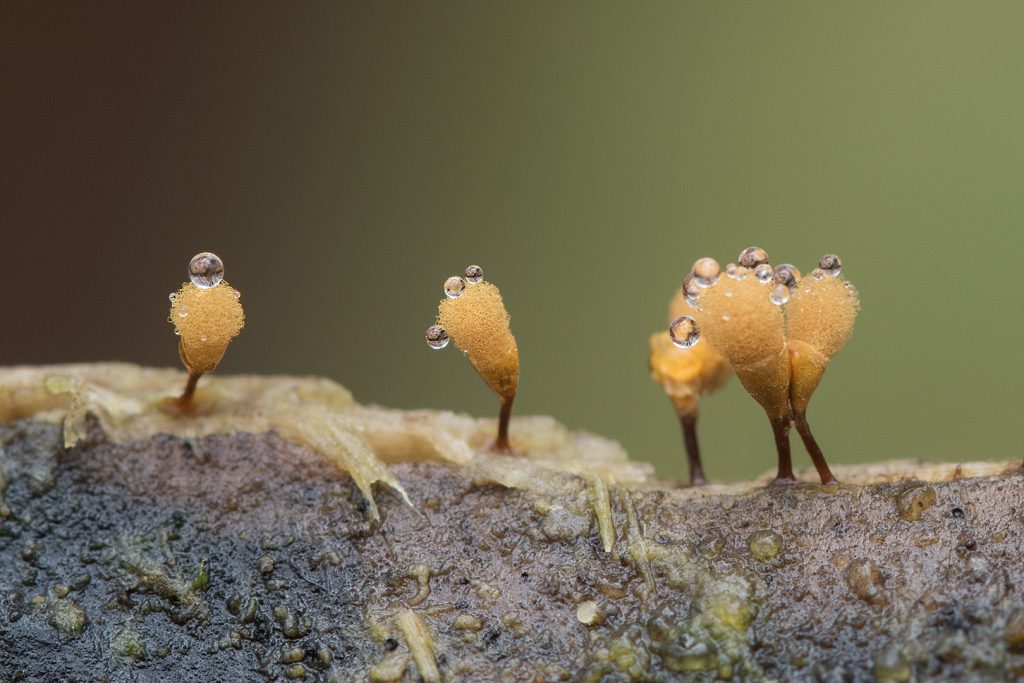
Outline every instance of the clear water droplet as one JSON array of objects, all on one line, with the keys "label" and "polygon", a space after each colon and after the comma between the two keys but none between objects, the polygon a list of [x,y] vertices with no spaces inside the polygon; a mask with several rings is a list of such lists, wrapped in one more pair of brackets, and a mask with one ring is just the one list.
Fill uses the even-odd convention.
[{"label": "clear water droplet", "polygon": [[845,287],[851,295],[857,295],[858,291],[855,285],[847,280],[843,282],[844,287]]},{"label": "clear water droplet", "polygon": [[182,311],[178,313],[178,317],[180,318],[184,318],[188,317],[188,313],[183,311]]},{"label": "clear water droplet", "polygon": [[842,263],[840,257],[835,254],[826,254],[819,260],[819,268],[827,275],[834,277],[838,276],[842,271]]},{"label": "clear water droplet", "polygon": [[790,300],[791,292],[788,286],[781,284],[777,284],[773,288],[770,294],[770,300],[775,304],[780,306],[785,304]]},{"label": "clear water droplet", "polygon": [[691,271],[684,279],[681,287],[686,303],[693,308],[697,308],[697,303],[700,295],[701,289],[697,282],[697,278]]},{"label": "clear water droplet", "polygon": [[447,297],[453,299],[460,297],[465,289],[466,283],[464,279],[458,276],[451,276],[444,282],[444,292]]},{"label": "clear water droplet", "polygon": [[176,292],[169,294],[169,302],[173,304],[175,300],[176,296]]},{"label": "clear water droplet", "polygon": [[716,282],[721,271],[720,266],[715,259],[709,257],[705,257],[695,261],[692,271],[696,279],[697,284],[703,287],[708,287]]},{"label": "clear water droplet", "polygon": [[194,256],[191,260],[188,267],[189,278],[194,285],[203,289],[208,289],[217,285],[223,280],[224,272],[224,264],[218,256],[210,252],[203,252]]},{"label": "clear water droplet", "polygon": [[727,313],[722,315],[721,319],[723,320],[721,321],[727,322],[731,320],[731,316]]},{"label": "clear water droplet", "polygon": [[773,281],[778,284],[782,284],[790,288],[795,288],[801,275],[798,269],[794,265],[786,263],[775,267],[773,271]]},{"label": "clear water droplet", "polygon": [[465,278],[468,283],[477,283],[481,281],[483,277],[483,271],[481,267],[477,265],[470,265],[465,270]]},{"label": "clear water droplet", "polygon": [[810,278],[814,280],[822,280],[826,274],[819,268],[814,268],[810,274]]},{"label": "clear water droplet", "polygon": [[180,331],[176,328],[175,327],[174,333],[176,336],[180,336]]},{"label": "clear water droplet", "polygon": [[206,342],[207,340],[207,336],[203,335],[199,337],[201,342]]},{"label": "clear water droplet", "polygon": [[449,343],[450,340],[449,335],[445,329],[438,325],[431,325],[426,331],[425,337],[428,345],[432,348],[437,350],[445,348]]},{"label": "clear water droplet", "polygon": [[670,338],[675,345],[680,348],[691,348],[700,341],[700,335],[695,319],[689,316],[682,316],[677,318],[670,324],[669,329]]},{"label": "clear water droplet", "polygon": [[772,267],[766,263],[756,266],[754,273],[758,281],[762,283],[767,283],[773,280],[774,274]]},{"label": "clear water droplet", "polygon": [[737,280],[743,280],[749,272],[749,269],[739,266],[734,263],[731,263],[727,265],[725,270],[728,277]]},{"label": "clear water droplet", "polygon": [[734,294],[732,290],[726,290],[723,295],[727,298],[732,298]]},{"label": "clear water droplet", "polygon": [[737,260],[740,266],[750,269],[769,262],[769,258],[765,250],[759,247],[748,247],[741,252]]}]

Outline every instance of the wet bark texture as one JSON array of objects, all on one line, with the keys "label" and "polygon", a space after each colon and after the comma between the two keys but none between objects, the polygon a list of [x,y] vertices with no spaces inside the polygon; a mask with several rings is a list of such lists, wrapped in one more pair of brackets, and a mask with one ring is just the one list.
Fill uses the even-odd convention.
[{"label": "wet bark texture", "polygon": [[[54,425],[25,420],[0,427],[6,487],[0,525],[0,680],[416,681],[593,680],[1004,680],[1024,676],[1024,479],[1017,473],[928,484],[906,481],[867,485],[753,488],[745,492],[610,489],[616,537],[613,553],[604,552],[590,501],[592,485],[566,474],[562,494],[546,497],[469,480],[454,466],[430,463],[392,465],[416,509],[380,490],[381,524],[372,529],[361,498],[349,478],[313,454],[272,434],[213,436],[193,441],[163,435],[124,445],[109,444],[95,423],[86,442],[65,451]],[[416,623],[425,626],[426,639],[414,637]]]}]

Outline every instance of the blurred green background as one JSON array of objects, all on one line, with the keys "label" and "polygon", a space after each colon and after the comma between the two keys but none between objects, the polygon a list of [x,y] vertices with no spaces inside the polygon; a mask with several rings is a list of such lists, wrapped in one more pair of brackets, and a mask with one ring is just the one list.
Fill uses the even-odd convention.
[{"label": "blurred green background", "polygon": [[[666,304],[695,258],[712,254],[724,264],[753,243],[807,271],[822,253],[836,251],[862,294],[863,309],[852,343],[835,359],[810,410],[811,423],[832,464],[917,456],[955,460],[1021,457],[1015,425],[1022,403],[1020,288],[1024,202],[1024,4],[925,2],[621,3],[134,3],[29,3],[4,5],[1,24],[0,214],[6,287],[0,357],[7,364],[109,359],[176,366],[175,339],[166,320],[167,296],[184,278],[186,261],[198,250],[214,250],[226,261],[228,279],[242,291],[249,323],[218,371],[324,374],[344,383],[360,401],[496,415],[496,402],[455,348],[433,353],[423,343],[446,276],[478,262],[505,295],[523,361],[518,413],[550,413],[570,426],[609,435],[671,478],[684,473],[678,428],[667,399],[646,373],[647,335],[665,326]],[[700,435],[713,479],[745,478],[775,466],[770,429],[758,406],[734,382],[704,404]],[[808,462],[795,438],[796,462]]]}]

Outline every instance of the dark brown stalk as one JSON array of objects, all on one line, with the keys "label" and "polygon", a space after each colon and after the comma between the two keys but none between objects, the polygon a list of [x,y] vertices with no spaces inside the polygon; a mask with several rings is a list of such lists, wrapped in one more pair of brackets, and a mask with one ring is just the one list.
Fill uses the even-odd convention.
[{"label": "dark brown stalk", "polygon": [[830,469],[810,429],[805,413],[802,413],[793,415],[793,421],[796,428],[802,439],[823,484],[835,483],[837,481]]},{"label": "dark brown stalk", "polygon": [[179,407],[182,411],[187,412],[194,408],[193,400],[197,385],[202,373],[198,373],[190,371],[185,389],[177,401]]},{"label": "dark brown stalk", "polygon": [[510,421],[512,406],[515,396],[502,396],[498,427],[498,432],[497,437],[491,447],[493,451],[501,453],[510,454],[512,450],[509,443],[508,430]]},{"label": "dark brown stalk", "polygon": [[778,466],[777,475],[772,484],[790,484],[796,481],[793,471],[790,448],[789,433],[791,426],[791,421],[788,417],[770,418],[778,455]]},{"label": "dark brown stalk", "polygon": [[689,481],[691,486],[704,485],[706,481],[702,466],[696,430],[697,415],[696,411],[678,415],[682,429],[689,470]]}]

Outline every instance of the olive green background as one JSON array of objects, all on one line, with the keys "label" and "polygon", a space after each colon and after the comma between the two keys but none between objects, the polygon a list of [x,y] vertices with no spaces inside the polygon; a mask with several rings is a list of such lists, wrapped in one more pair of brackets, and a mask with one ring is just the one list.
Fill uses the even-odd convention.
[{"label": "olive green background", "polygon": [[[523,361],[518,413],[550,413],[570,426],[605,433],[673,478],[683,471],[677,426],[667,399],[646,374],[647,335],[666,326],[666,304],[695,258],[712,254],[724,264],[753,243],[807,271],[823,252],[838,252],[862,295],[863,309],[853,339],[833,363],[809,411],[819,440],[832,464],[917,456],[955,460],[1020,457],[1022,219],[1024,215],[1024,4],[963,2],[445,3],[132,3],[5,4],[0,22],[1,96],[0,217],[6,286],[0,356],[4,364],[113,359],[165,365],[178,364],[166,303],[194,252],[213,249],[226,261],[228,280],[242,291],[249,322],[218,372],[317,373],[339,380],[365,402],[496,415],[496,401],[454,347],[435,353],[423,343],[446,276],[478,262],[505,295]],[[712,478],[735,480],[775,466],[768,421],[734,380],[704,403],[700,434]],[[796,463],[808,463],[796,439]]]}]

